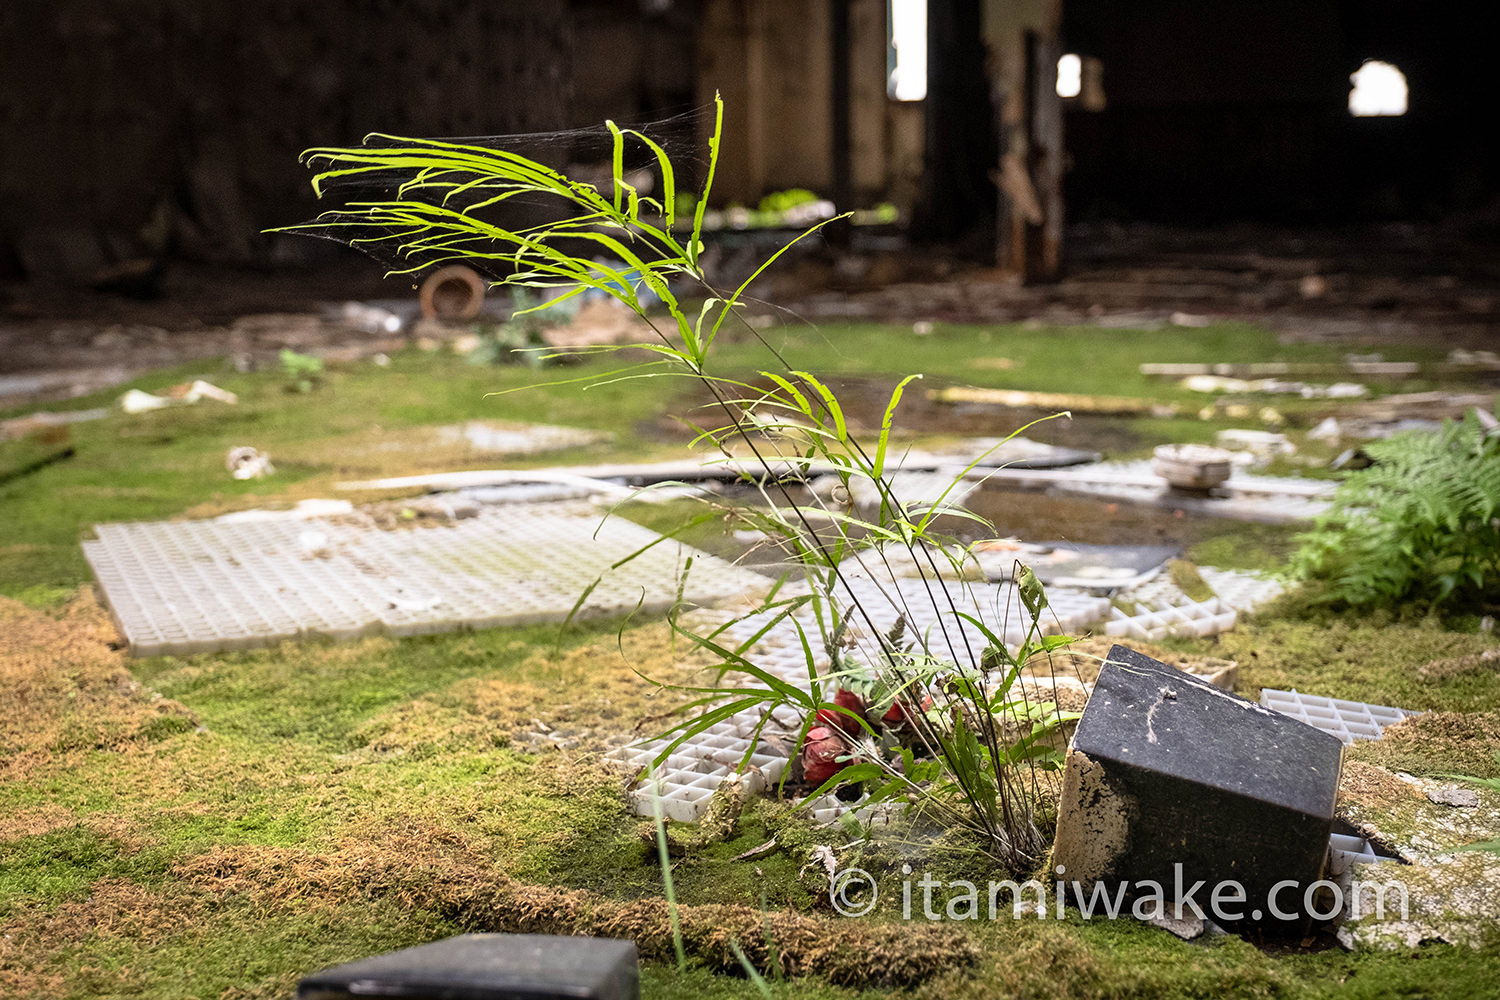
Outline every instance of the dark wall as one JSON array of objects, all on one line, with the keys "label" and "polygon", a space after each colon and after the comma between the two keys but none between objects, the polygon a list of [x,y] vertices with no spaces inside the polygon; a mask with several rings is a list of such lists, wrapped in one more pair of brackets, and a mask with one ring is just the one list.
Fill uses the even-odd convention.
[{"label": "dark wall", "polygon": [[[1473,5],[1331,0],[1139,0],[1125,5],[1098,0],[1068,0],[1065,5],[1064,48],[1101,59],[1108,106],[1103,112],[1069,111],[1066,124],[1072,168],[1066,182],[1070,219],[1105,217],[1214,222],[1243,219],[1284,222],[1337,222],[1384,218],[1432,218],[1480,206],[1495,193],[1496,161],[1483,142],[1476,98],[1485,92],[1483,38]],[[1354,119],[1347,112],[1349,77],[1369,57],[1394,63],[1407,75],[1411,110],[1402,118]]]},{"label": "dark wall", "polygon": [[249,0],[5,0],[0,6],[0,273],[19,270],[46,277],[75,278],[114,261],[165,251],[236,260],[265,260],[270,250],[259,229],[300,220],[314,208],[298,152],[314,144],[355,143],[371,129],[423,135],[471,135],[560,128],[571,124],[573,32],[568,0],[528,0],[518,3],[477,0]]}]

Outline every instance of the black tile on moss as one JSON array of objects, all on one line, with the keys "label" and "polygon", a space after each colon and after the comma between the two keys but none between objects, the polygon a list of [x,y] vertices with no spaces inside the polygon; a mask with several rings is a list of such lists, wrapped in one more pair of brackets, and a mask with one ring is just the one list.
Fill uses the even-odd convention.
[{"label": "black tile on moss", "polygon": [[502,934],[467,934],[342,965],[305,977],[298,986],[297,1000],[351,1000],[356,997],[400,998],[404,1000],[551,1000],[558,997],[574,1000],[639,1000],[638,959],[634,942],[603,938]]},{"label": "black tile on moss", "polygon": [[[1155,892],[1145,882],[1160,884],[1170,907],[1178,884],[1186,889],[1202,879],[1204,885],[1192,898],[1211,920],[1224,924],[1276,924],[1268,897],[1276,883],[1294,882],[1278,891],[1275,902],[1282,913],[1302,912],[1304,889],[1320,878],[1332,822],[1342,751],[1340,740],[1299,721],[1250,702],[1118,644],[1110,652],[1069,748],[1053,861],[1067,870],[1059,878],[1089,891],[1099,882],[1112,897],[1124,881],[1128,900]],[[1226,903],[1217,915],[1209,912],[1213,887],[1230,879],[1244,887],[1244,903]]]}]

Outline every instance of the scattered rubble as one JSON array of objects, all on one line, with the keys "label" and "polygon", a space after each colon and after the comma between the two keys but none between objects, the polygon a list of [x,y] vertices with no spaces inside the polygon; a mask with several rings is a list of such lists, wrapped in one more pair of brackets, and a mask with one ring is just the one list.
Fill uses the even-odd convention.
[{"label": "scattered rubble", "polygon": [[109,415],[109,409],[96,408],[86,410],[53,412],[41,411],[0,421],[0,441],[21,439],[31,435],[72,424],[103,419]]},{"label": "scattered rubble", "polygon": [[276,472],[268,454],[250,446],[236,446],[230,448],[226,455],[225,464],[227,469],[236,480],[244,480],[268,477]]},{"label": "scattered rubble", "polygon": [[1296,447],[1284,434],[1273,432],[1244,429],[1228,429],[1217,432],[1215,442],[1218,447],[1233,453],[1232,461],[1241,465],[1255,465],[1264,464],[1276,458],[1296,454]]},{"label": "scattered rubble", "polygon": [[1151,466],[1154,473],[1163,478],[1172,489],[1200,493],[1205,493],[1222,484],[1230,477],[1234,457],[1225,450],[1194,444],[1180,445],[1162,445],[1154,449]]},{"label": "scattered rubble", "polygon": [[1359,398],[1369,395],[1368,387],[1361,384],[1344,382],[1322,385],[1276,379],[1245,380],[1215,375],[1191,375],[1181,381],[1181,386],[1190,391],[1205,393],[1253,394],[1274,395],[1291,395],[1306,399],[1344,399]]}]

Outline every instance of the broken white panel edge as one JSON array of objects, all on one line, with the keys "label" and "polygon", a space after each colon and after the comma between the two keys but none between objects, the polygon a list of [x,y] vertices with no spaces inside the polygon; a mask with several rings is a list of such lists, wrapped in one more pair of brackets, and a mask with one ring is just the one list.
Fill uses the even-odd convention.
[{"label": "broken white panel edge", "polygon": [[1398,708],[1304,694],[1295,690],[1287,691],[1265,688],[1261,692],[1260,704],[1338,737],[1346,746],[1357,740],[1380,739],[1384,728],[1407,717],[1423,713]]}]

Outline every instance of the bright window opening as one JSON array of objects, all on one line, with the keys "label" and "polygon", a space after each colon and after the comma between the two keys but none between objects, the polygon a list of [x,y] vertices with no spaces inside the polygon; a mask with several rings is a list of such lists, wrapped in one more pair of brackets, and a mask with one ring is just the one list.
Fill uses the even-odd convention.
[{"label": "bright window opening", "polygon": [[1057,64],[1056,92],[1061,98],[1069,99],[1078,97],[1082,91],[1082,73],[1083,65],[1081,57],[1076,54],[1069,53],[1060,57]]},{"label": "bright window opening", "polygon": [[1349,113],[1356,117],[1395,116],[1405,115],[1408,107],[1408,86],[1405,76],[1396,66],[1382,61],[1368,60],[1350,78],[1353,87],[1348,98]]},{"label": "bright window opening", "polygon": [[901,101],[921,101],[927,96],[927,0],[890,0],[890,38],[891,54],[889,60],[888,96]]}]

